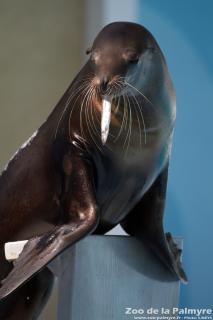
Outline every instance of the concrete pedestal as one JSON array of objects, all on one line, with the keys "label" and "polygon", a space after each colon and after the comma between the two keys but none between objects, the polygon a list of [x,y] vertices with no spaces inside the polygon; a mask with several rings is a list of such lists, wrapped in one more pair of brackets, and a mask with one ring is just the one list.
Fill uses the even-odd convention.
[{"label": "concrete pedestal", "polygon": [[[55,261],[53,268],[59,271],[58,276],[58,290],[59,294],[58,315],[58,320],[102,320],[143,319],[139,318],[146,315],[147,309],[150,317],[154,315],[150,308],[157,309],[160,315],[163,309],[169,309],[171,314],[173,308],[178,306],[179,294],[179,283],[157,259],[148,251],[144,245],[133,237],[123,236],[89,236],[78,243],[72,248],[68,250]],[[176,239],[180,247],[182,243],[180,239]]]}]

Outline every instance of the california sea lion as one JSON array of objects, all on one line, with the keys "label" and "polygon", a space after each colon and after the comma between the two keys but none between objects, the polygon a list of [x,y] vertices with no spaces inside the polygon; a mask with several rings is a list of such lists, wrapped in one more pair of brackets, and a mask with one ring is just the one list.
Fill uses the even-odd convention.
[{"label": "california sea lion", "polygon": [[[175,94],[164,57],[157,43],[149,31],[140,25],[127,22],[117,22],[108,25],[99,33],[92,46],[87,52],[90,56],[87,62],[71,84],[47,120],[33,137],[15,155],[0,178],[0,224],[1,250],[1,278],[4,278],[0,293],[1,298],[5,297],[27,281],[66,248],[90,233],[102,234],[119,224],[130,234],[144,240],[161,259],[184,283],[188,280],[181,266],[180,253],[170,234],[164,234],[163,225],[163,214],[166,192],[168,166],[171,149],[173,131],[175,120]],[[3,246],[6,241],[29,239],[13,268],[9,267],[3,256]]]}]

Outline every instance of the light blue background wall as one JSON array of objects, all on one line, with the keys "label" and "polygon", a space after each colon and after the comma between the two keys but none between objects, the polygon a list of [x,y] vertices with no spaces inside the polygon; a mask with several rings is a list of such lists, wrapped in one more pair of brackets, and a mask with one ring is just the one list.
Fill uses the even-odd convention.
[{"label": "light blue background wall", "polygon": [[213,46],[213,20],[212,16],[213,4],[212,0],[191,0],[187,1],[181,0],[177,1],[165,0],[138,0],[139,12],[139,22],[147,27],[155,36],[166,57],[176,89],[177,97],[177,119],[172,158],[170,168],[166,214],[166,228],[176,235],[182,235],[184,239],[184,264],[189,280],[188,286],[181,286],[181,306],[201,308],[213,306],[213,169]]}]

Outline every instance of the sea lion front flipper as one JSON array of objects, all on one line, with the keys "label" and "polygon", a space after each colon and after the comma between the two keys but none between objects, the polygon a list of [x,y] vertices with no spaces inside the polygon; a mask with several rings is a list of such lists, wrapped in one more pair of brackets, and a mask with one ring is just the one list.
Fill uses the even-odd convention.
[{"label": "sea lion front flipper", "polygon": [[49,298],[51,294],[54,283],[54,276],[50,270],[46,267],[41,271],[34,276],[26,283],[12,294],[7,297],[7,298],[0,301],[0,320],[18,320],[20,319],[27,320],[37,319],[40,315]]},{"label": "sea lion front flipper", "polygon": [[14,263],[14,267],[3,281],[2,281],[0,289],[0,299],[3,299],[16,289],[22,285],[65,249],[73,244],[94,230],[98,221],[98,216],[96,208],[96,203],[93,190],[92,180],[90,176],[89,167],[82,155],[77,155],[70,153],[64,159],[63,164],[66,174],[70,176],[70,181],[66,181],[69,185],[66,189],[66,194],[63,198],[63,208],[66,213],[68,221],[61,225],[55,226],[54,229],[44,234],[44,235],[32,238],[28,241],[19,257]]},{"label": "sea lion front flipper", "polygon": [[175,244],[170,233],[164,233],[163,224],[163,217],[165,202],[168,171],[168,165],[167,165],[141,200],[121,223],[121,225],[128,234],[141,238],[164,263],[170,270],[176,274],[181,281],[185,283],[187,282],[187,278],[181,264],[181,254],[182,250]]}]

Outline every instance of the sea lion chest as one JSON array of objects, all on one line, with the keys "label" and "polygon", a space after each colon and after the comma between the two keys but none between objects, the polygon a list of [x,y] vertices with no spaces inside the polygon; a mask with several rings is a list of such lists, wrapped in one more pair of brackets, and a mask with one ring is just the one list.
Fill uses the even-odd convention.
[{"label": "sea lion chest", "polygon": [[94,179],[96,190],[96,195],[102,219],[111,223],[118,223],[134,206],[150,187],[164,166],[168,158],[170,148],[171,138],[165,135],[165,129],[158,127],[146,131],[146,142],[144,139],[144,135],[142,135],[142,143],[137,129],[135,128],[128,146],[125,146],[121,143],[117,143],[110,137],[102,152],[96,148],[92,151],[92,156],[94,171]]}]

